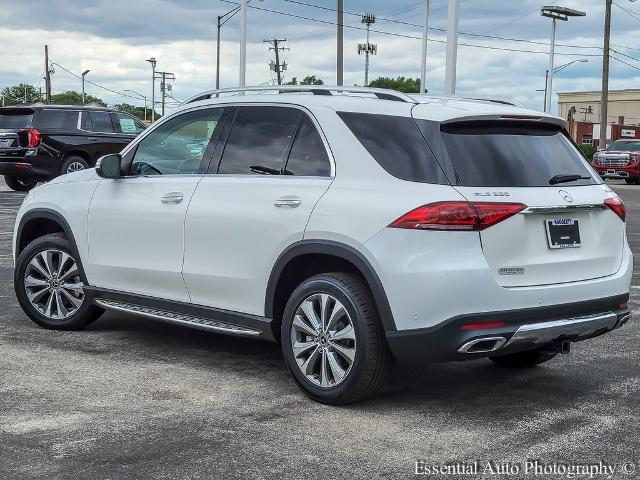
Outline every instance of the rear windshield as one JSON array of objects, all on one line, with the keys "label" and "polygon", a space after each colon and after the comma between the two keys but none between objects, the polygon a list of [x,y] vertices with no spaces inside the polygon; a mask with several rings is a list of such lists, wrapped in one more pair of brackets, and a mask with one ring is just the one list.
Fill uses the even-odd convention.
[{"label": "rear windshield", "polygon": [[379,165],[392,175],[400,179],[418,182],[438,184],[448,184],[447,179],[422,135],[413,118],[386,115],[339,112],[338,114],[357,138]]},{"label": "rear windshield", "polygon": [[456,175],[456,184],[463,186],[504,187],[535,187],[550,186],[549,180],[556,175],[580,175],[588,178],[560,184],[568,186],[601,184],[594,176],[585,159],[574,145],[565,135],[559,126],[485,121],[441,125],[440,130],[445,149]]},{"label": "rear windshield", "polygon": [[640,142],[633,142],[625,141],[623,142],[615,141],[605,150],[612,151],[625,151],[640,152]]},{"label": "rear windshield", "polygon": [[78,118],[79,111],[63,110],[55,110],[42,110],[38,112],[34,127],[45,130],[52,129],[56,130],[59,129],[69,130],[77,128]]},{"label": "rear windshield", "polygon": [[18,110],[10,111],[12,110],[0,111],[0,129],[10,129],[27,128],[31,127],[32,119],[33,115],[33,111]]}]

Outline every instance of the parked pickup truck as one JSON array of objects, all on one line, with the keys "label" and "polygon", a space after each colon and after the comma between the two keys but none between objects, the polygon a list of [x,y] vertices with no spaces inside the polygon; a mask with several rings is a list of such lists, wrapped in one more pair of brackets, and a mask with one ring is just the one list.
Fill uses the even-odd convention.
[{"label": "parked pickup truck", "polygon": [[144,123],[129,114],[105,108],[95,107],[42,105],[38,106],[0,108],[0,174],[4,175],[6,184],[12,189],[18,191],[29,191],[40,181],[50,180],[60,175],[95,166],[96,159],[107,154],[118,153],[146,128]]},{"label": "parked pickup truck", "polygon": [[602,178],[610,178],[623,179],[629,184],[640,184],[640,139],[630,139],[628,140],[617,140],[610,144],[607,149],[596,153],[593,157],[592,164]]}]

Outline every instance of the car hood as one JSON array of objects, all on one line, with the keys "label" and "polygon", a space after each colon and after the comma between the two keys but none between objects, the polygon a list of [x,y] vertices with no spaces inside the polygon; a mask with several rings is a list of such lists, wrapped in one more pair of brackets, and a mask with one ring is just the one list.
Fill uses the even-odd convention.
[{"label": "car hood", "polygon": [[57,177],[49,182],[50,184],[54,184],[75,182],[93,180],[100,178],[94,168],[89,168],[87,169],[78,171],[70,173]]}]

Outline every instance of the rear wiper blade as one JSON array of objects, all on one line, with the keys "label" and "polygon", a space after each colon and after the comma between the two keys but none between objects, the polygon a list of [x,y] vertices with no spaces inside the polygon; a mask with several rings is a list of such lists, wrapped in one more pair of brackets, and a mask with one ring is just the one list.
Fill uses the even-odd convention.
[{"label": "rear wiper blade", "polygon": [[583,176],[579,174],[559,174],[554,176],[549,180],[549,184],[552,185],[580,180],[587,180],[593,178],[589,176]]}]

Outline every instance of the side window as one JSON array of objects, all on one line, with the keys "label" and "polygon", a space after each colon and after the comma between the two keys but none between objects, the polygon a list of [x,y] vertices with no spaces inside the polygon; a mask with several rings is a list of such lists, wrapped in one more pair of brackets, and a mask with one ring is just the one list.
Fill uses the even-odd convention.
[{"label": "side window", "polygon": [[223,107],[197,110],[179,115],[161,124],[142,140],[138,146],[129,172],[134,175],[192,174],[198,173],[204,156],[211,139],[218,126],[224,110]]},{"label": "side window", "polygon": [[78,117],[79,111],[60,110],[53,110],[55,109],[47,110],[46,109],[38,112],[35,123],[39,129],[48,130],[69,130],[77,128]]},{"label": "side window", "polygon": [[114,116],[116,120],[120,132],[124,134],[131,134],[136,135],[144,131],[145,127],[141,122],[137,121],[134,117],[128,114],[120,113],[115,113]]},{"label": "side window", "polygon": [[289,175],[308,176],[330,176],[331,172],[330,162],[323,142],[319,133],[310,119],[305,115],[293,145],[284,173]]},{"label": "side window", "polygon": [[83,111],[81,114],[81,129],[87,131],[92,132],[93,130],[93,124],[91,120],[91,117],[88,111]]},{"label": "side window", "polygon": [[218,173],[223,174],[281,174],[291,147],[292,140],[302,115],[301,111],[293,108],[279,107],[240,107],[229,135],[224,151]]},{"label": "side window", "polygon": [[110,114],[109,112],[93,111],[90,114],[93,125],[93,131],[97,132],[106,133],[114,133],[114,130]]}]

